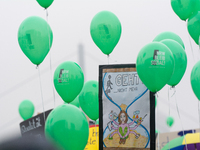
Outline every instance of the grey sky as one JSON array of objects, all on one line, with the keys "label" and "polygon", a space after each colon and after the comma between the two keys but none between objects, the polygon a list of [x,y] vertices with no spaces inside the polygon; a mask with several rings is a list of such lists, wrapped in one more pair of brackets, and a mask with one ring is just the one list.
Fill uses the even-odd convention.
[{"label": "grey sky", "polygon": [[[135,63],[139,50],[148,43],[152,42],[156,35],[165,31],[170,31],[179,35],[182,39],[185,45],[185,49],[188,60],[188,64],[186,72],[183,78],[176,88],[176,99],[180,108],[181,122],[180,122],[176,109],[175,100],[175,95],[171,101],[170,111],[175,120],[174,126],[169,129],[166,125],[165,120],[169,113],[167,93],[169,87],[165,87],[159,92],[158,111],[158,128],[161,132],[176,131],[181,130],[181,123],[182,122],[184,129],[199,128],[198,101],[191,88],[190,81],[190,74],[191,70],[198,58],[198,46],[191,40],[193,50],[195,54],[195,58],[193,57],[187,29],[186,22],[179,19],[173,11],[170,4],[170,0],[80,0],[55,0],[48,10],[48,21],[52,29],[54,37],[51,51],[52,73],[61,62],[69,60],[79,62],[78,57],[78,44],[83,44],[85,52],[85,81],[92,80],[98,80],[98,67],[99,65],[108,63],[107,56],[102,53],[94,43],[90,36],[90,23],[94,15],[100,11],[105,10],[111,11],[118,17],[121,22],[122,28],[122,34],[119,42],[110,56],[109,62],[112,64],[129,63]],[[18,112],[18,105],[22,100],[27,99],[33,101],[36,110],[34,115],[42,111],[42,107],[41,92],[39,83],[38,70],[28,59],[23,53],[18,45],[17,36],[18,28],[23,20],[30,16],[39,16],[46,19],[46,11],[34,0],[0,0],[0,66],[1,73],[0,82],[0,141],[4,140],[8,137],[13,136],[13,133],[20,134],[19,123],[23,121]],[[47,56],[39,68],[41,72],[42,84],[42,92],[45,103],[45,110],[49,109],[54,107],[52,89],[52,81],[50,73],[50,55]],[[63,103],[61,99],[55,91],[56,97],[56,106]]]}]

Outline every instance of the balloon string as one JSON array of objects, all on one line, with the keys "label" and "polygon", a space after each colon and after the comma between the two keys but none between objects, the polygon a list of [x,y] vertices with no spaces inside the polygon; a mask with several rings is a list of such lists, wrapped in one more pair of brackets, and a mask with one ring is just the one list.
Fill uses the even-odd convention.
[{"label": "balloon string", "polygon": [[[52,68],[52,64],[51,55],[51,51],[49,52],[50,64],[50,75],[51,79],[53,78],[52,71],[53,73]],[[52,87],[53,93],[54,109],[56,105],[55,98],[55,92],[52,80],[51,81],[52,85],[51,83]],[[50,32],[48,26],[47,27],[48,32],[49,44],[49,51],[50,49]],[[48,10],[46,9],[45,8],[46,12],[46,20],[48,24]]]},{"label": "balloon string", "polygon": [[[192,45],[191,40],[189,33],[188,34],[187,33],[188,37],[191,49],[194,62],[197,62],[195,60],[194,53]],[[187,26],[187,20],[186,22],[186,28]]]},{"label": "balloon string", "polygon": [[46,11],[46,20],[48,24],[48,13],[47,9],[45,9]]},{"label": "balloon string", "polygon": [[[179,110],[177,101],[176,97],[176,93],[175,95],[174,93],[176,105],[177,112],[181,123],[182,131],[183,129],[183,134],[186,146],[186,150],[188,150],[186,140],[183,126],[182,121],[181,119]],[[174,91],[175,94],[176,92],[176,91],[175,87],[173,87]]]},{"label": "balloon string", "polygon": [[98,145],[97,136],[97,132],[96,125],[97,121],[95,121],[95,129],[96,137],[97,149],[98,150]]},{"label": "balloon string", "polygon": [[[158,107],[157,105],[156,114],[156,128],[158,125],[158,120],[157,122],[158,118],[157,120],[158,116]],[[159,137],[159,130],[157,133],[157,137],[158,141],[157,139],[158,143],[158,150],[160,150]],[[155,93],[155,95],[158,103],[159,100],[158,99],[159,95],[158,97],[158,92]]]},{"label": "balloon string", "polygon": [[[170,116],[170,99],[169,95],[170,87],[168,85],[168,96],[169,108],[169,118]],[[170,140],[169,140],[168,139],[169,150],[170,150]],[[168,138],[170,139],[170,132],[169,131]],[[167,123],[168,125],[168,122]]]},{"label": "balloon string", "polygon": [[39,66],[37,66],[39,78],[40,86],[41,96],[43,108],[43,113],[44,121],[45,123],[45,112],[44,105],[43,94],[42,89],[41,78]]},{"label": "balloon string", "polygon": [[108,63],[109,65],[109,55],[107,55]]}]

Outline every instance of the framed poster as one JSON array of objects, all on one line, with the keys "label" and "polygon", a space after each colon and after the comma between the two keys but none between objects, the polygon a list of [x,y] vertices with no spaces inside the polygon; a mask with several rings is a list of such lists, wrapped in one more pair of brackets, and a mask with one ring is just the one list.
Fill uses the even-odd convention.
[{"label": "framed poster", "polygon": [[135,64],[122,64],[118,65],[100,65],[99,68],[99,132],[99,149],[104,150],[113,150],[111,149],[120,150],[126,148],[127,150],[137,148],[155,150],[155,100],[154,93],[150,92],[147,88],[141,81],[137,73]]}]

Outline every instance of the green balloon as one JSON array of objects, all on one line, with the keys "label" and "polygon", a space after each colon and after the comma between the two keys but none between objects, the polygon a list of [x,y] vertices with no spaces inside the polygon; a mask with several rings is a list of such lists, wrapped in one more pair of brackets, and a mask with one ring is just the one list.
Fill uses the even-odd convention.
[{"label": "green balloon", "polygon": [[174,121],[173,117],[169,116],[169,118],[168,116],[166,121],[168,126],[171,127],[173,125]]},{"label": "green balloon", "polygon": [[196,4],[193,12],[194,12],[195,15],[199,10],[200,12],[200,0],[196,0]]},{"label": "green balloon", "polygon": [[75,106],[68,104],[64,104],[57,107],[53,110],[51,112],[48,116],[46,121],[45,128],[45,134],[46,138],[59,147],[60,147],[66,150],[83,150],[85,147],[87,143],[89,135],[89,125],[86,117],[82,111],[78,108]]},{"label": "green balloon", "polygon": [[20,116],[25,120],[26,120],[32,117],[34,112],[34,107],[33,103],[29,100],[23,100],[20,104],[18,109],[19,111]]},{"label": "green balloon", "polygon": [[187,26],[188,31],[190,35],[198,46],[199,44],[200,29],[200,11],[197,12],[199,13],[197,13],[188,19]]},{"label": "green balloon", "polygon": [[185,21],[186,20],[195,12],[198,10],[196,10],[197,8],[197,0],[171,0],[171,5],[173,10],[176,14],[177,15],[178,15],[180,19]]},{"label": "green balloon", "polygon": [[64,62],[57,67],[54,73],[54,85],[56,90],[63,100],[64,101],[67,103],[69,103],[73,101],[78,95],[82,89],[84,82],[84,76],[83,72],[81,68],[77,63],[71,61],[67,61],[65,62]]},{"label": "green balloon", "polygon": [[194,66],[192,70],[190,78],[192,89],[194,93],[198,99],[199,101],[200,99],[200,89],[199,91],[200,87],[200,61],[198,61]]},{"label": "green balloon", "polygon": [[49,7],[53,2],[55,0],[37,0],[37,1],[41,7],[45,8],[45,9]]},{"label": "green balloon", "polygon": [[109,55],[113,50],[117,44],[120,38],[121,34],[121,24],[119,20],[116,15],[111,12],[107,11],[101,11],[95,15],[91,22],[90,29],[90,33],[92,38],[94,42],[104,54]]},{"label": "green balloon", "polygon": [[88,117],[92,120],[97,120],[99,117],[99,105],[98,88],[98,83],[97,81],[89,80],[91,81],[87,81],[84,86],[79,96],[79,103],[82,109]]},{"label": "green balloon", "polygon": [[71,102],[69,103],[71,104],[78,107],[79,108],[80,107],[79,104],[79,97],[78,96]]},{"label": "green balloon", "polygon": [[95,123],[97,125],[99,125],[99,119],[97,119]]},{"label": "green balloon", "polygon": [[159,42],[166,39],[171,39],[176,41],[177,42],[185,49],[184,43],[183,42],[181,38],[176,34],[175,33],[166,31],[167,32],[163,32],[156,36],[153,41],[155,42]]},{"label": "green balloon", "polygon": [[53,39],[53,34],[51,29],[47,22],[43,19],[39,17],[35,16],[31,16],[24,20],[21,24],[18,31],[18,42],[23,53],[28,57],[33,64],[38,65],[42,62],[48,53],[51,47]]},{"label": "green balloon", "polygon": [[140,51],[137,57],[136,64],[137,73],[138,73],[140,79],[151,92],[156,92],[163,88],[167,83],[171,77],[174,67],[174,60],[172,52],[171,52],[167,46],[162,43],[158,42],[152,42],[143,47]]},{"label": "green balloon", "polygon": [[167,84],[171,86],[174,86],[178,84],[181,80],[185,72],[187,65],[187,57],[185,52],[183,48],[179,43],[175,41],[170,39],[165,39],[167,40],[162,40],[161,43],[165,44],[171,51],[173,53],[174,59],[174,71],[170,79]]}]

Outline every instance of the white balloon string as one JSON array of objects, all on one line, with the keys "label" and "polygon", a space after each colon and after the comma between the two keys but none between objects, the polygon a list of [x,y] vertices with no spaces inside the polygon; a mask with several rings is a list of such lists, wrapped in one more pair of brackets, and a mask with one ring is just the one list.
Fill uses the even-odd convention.
[{"label": "white balloon string", "polygon": [[[187,33],[190,45],[193,58],[195,64],[196,61],[195,60],[194,53],[192,45],[191,40],[189,33],[188,34]],[[187,20],[186,22],[186,28],[187,26]]]},{"label": "white balloon string", "polygon": [[[179,110],[177,101],[176,96],[176,94],[175,94],[174,94],[175,98],[176,106],[177,111],[181,124],[181,126],[183,131],[184,141],[185,139],[186,150],[188,150],[186,140],[183,126],[182,121],[181,119]],[[177,92],[176,91],[175,87],[173,87],[174,91],[174,93],[175,93]]]},{"label": "white balloon string", "polygon": [[[158,116],[158,107],[157,105],[156,112],[156,129],[158,125],[158,118],[157,120]],[[160,150],[159,137],[159,131],[157,131],[157,137],[158,141],[157,139],[158,143],[157,141],[158,145],[158,150]],[[157,93],[156,91],[155,96],[157,100],[157,104],[158,102],[158,92]]]},{"label": "white balloon string", "polygon": [[44,105],[43,94],[42,89],[41,78],[39,66],[37,66],[39,78],[40,87],[41,95],[42,103],[43,109],[43,113],[44,121],[45,123],[45,112]]},{"label": "white balloon string", "polygon": [[48,13],[47,9],[45,9],[46,13],[46,20],[48,24]]},{"label": "white balloon string", "polygon": [[95,121],[95,130],[96,138],[97,150],[98,150],[98,145],[97,136],[97,132],[96,125],[97,121]]},{"label": "white balloon string", "polygon": [[[170,116],[170,96],[169,95],[170,87],[168,85],[168,96],[169,108],[169,118]],[[169,150],[170,150],[170,141],[169,139],[168,142]],[[169,131],[168,138],[170,139],[170,133]],[[168,122],[167,123],[168,125]]]},{"label": "white balloon string", "polygon": [[[52,64],[51,55],[51,51],[49,52],[50,64],[50,72],[51,82],[53,93],[54,109],[56,105],[55,96],[55,92],[53,83],[52,79],[53,79],[52,71],[53,73],[52,68]],[[49,44],[49,51],[50,49],[50,32],[48,26],[47,27],[48,32]],[[46,12],[46,20],[48,24],[48,10],[46,9],[45,8]]]}]

